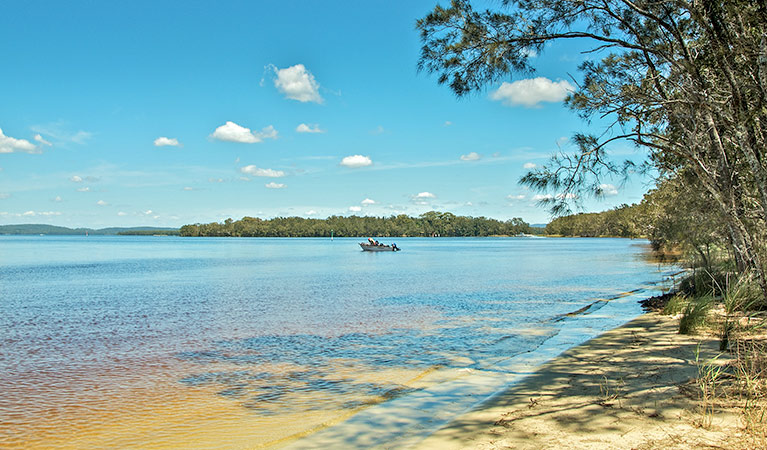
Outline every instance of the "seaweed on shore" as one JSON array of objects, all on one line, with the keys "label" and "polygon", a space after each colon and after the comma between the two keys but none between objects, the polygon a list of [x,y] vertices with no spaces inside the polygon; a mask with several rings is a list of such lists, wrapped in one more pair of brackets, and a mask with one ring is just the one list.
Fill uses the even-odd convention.
[{"label": "seaweed on shore", "polygon": [[639,301],[640,305],[644,308],[645,311],[662,311],[668,303],[677,293],[675,292],[669,292],[664,294],[652,297]]}]

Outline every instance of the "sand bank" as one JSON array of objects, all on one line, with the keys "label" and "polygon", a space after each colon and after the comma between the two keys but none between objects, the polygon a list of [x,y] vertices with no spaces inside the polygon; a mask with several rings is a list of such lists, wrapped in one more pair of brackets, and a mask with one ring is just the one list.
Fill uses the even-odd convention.
[{"label": "sand bank", "polygon": [[716,355],[717,343],[713,338],[677,335],[678,321],[655,313],[649,313],[568,351],[541,367],[533,375],[460,417],[413,447],[423,449],[644,449],[739,448],[740,433],[737,411],[717,409],[711,427],[700,428],[702,416],[697,399],[698,391],[693,381],[699,374],[695,361],[697,347],[703,359]]}]

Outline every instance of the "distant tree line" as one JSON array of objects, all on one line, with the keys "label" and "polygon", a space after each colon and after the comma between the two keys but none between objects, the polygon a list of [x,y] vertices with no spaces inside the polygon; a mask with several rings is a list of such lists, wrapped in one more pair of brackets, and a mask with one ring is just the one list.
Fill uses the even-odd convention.
[{"label": "distant tree line", "polygon": [[176,229],[150,229],[148,230],[129,230],[117,232],[117,235],[128,236],[177,236],[181,233]]},{"label": "distant tree line", "polygon": [[87,228],[72,228],[43,224],[14,224],[10,225],[0,225],[0,234],[15,235],[100,235],[178,235],[178,229],[174,228],[156,227],[113,227],[97,229]]},{"label": "distant tree line", "polygon": [[574,237],[617,237],[634,238],[645,237],[647,232],[647,218],[643,216],[644,208],[640,205],[624,205],[603,212],[574,214],[557,218],[551,221],[545,228],[546,234],[551,235]]},{"label": "distant tree line", "polygon": [[416,217],[407,216],[403,214],[389,217],[331,216],[325,219],[317,219],[297,217],[279,217],[268,219],[245,217],[239,220],[228,219],[221,223],[194,224],[181,226],[180,236],[243,237],[330,237],[331,233],[338,237],[353,237],[376,236],[383,237],[416,236],[478,236],[515,235],[533,231],[529,224],[518,218],[502,221],[484,217],[457,216],[448,212],[431,211]]},{"label": "distant tree line", "polygon": [[655,249],[667,251],[680,251],[699,264],[708,268],[711,264],[712,252],[721,251],[727,252],[731,247],[731,237],[728,231],[725,220],[718,209],[712,207],[712,202],[707,193],[696,188],[693,178],[681,173],[676,176],[659,181],[656,187],[645,194],[641,202],[633,205],[622,205],[604,212],[575,214],[556,218],[546,226],[545,233],[549,235],[587,237],[611,237],[648,238]]}]

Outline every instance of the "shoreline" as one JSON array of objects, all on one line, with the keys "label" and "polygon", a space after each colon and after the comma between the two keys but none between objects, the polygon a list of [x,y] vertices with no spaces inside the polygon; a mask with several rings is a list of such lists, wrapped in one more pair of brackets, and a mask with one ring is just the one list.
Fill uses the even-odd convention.
[{"label": "shoreline", "polygon": [[718,341],[712,337],[677,334],[678,320],[652,311],[566,351],[538,368],[535,373],[488,400],[475,409],[460,416],[411,448],[424,449],[583,449],[730,448],[739,433],[739,417],[734,410],[717,409],[712,418],[712,426],[705,428],[700,426],[703,417],[697,401],[698,387],[693,380],[698,376],[697,355],[702,360],[709,360],[718,354]]},{"label": "shoreline", "polygon": [[482,411],[496,399],[503,396],[570,352],[637,320],[647,314],[626,316],[618,313],[630,305],[639,306],[638,301],[647,297],[647,291],[642,289],[637,292],[625,293],[609,300],[597,301],[601,306],[576,316],[564,315],[553,320],[566,322],[559,327],[559,331],[536,348],[515,355],[482,369],[453,369],[436,371],[434,379],[426,380],[430,386],[407,395],[361,410],[341,423],[334,421],[308,435],[304,434],[272,444],[269,448],[292,449],[325,448],[406,448],[419,447],[422,442],[430,442],[432,435],[439,435],[443,429],[449,429],[471,411]]},{"label": "shoreline", "polygon": [[[469,373],[456,387],[448,388],[447,402],[413,400],[412,395],[364,410],[346,420],[290,442],[283,442],[272,448],[289,449],[327,448],[490,449],[653,449],[730,448],[741,445],[739,415],[735,409],[717,408],[708,427],[701,427],[704,418],[699,407],[696,357],[705,362],[718,355],[718,340],[709,336],[678,335],[678,319],[648,311],[625,323],[549,357],[545,352],[520,364],[516,356],[499,365],[499,369],[510,371],[504,386],[488,396],[481,379]],[[459,412],[454,407],[468,397],[473,397],[473,403]],[[567,341],[566,333],[551,340]],[[414,411],[421,418],[409,421]]]}]

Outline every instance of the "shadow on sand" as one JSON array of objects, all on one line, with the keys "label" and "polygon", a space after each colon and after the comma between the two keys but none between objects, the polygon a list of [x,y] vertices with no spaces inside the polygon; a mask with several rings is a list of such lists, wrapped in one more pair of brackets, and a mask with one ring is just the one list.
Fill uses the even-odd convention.
[{"label": "shadow on sand", "polygon": [[[689,385],[699,372],[694,359],[701,338],[678,335],[676,320],[650,313],[566,352],[517,385],[484,403],[480,408],[461,417],[420,443],[416,448],[499,448],[532,449],[561,448],[689,448],[716,442],[723,438],[721,429],[700,430],[693,427],[698,412],[695,391]],[[701,357],[712,357],[716,352],[716,340],[706,339],[700,345]]]}]

